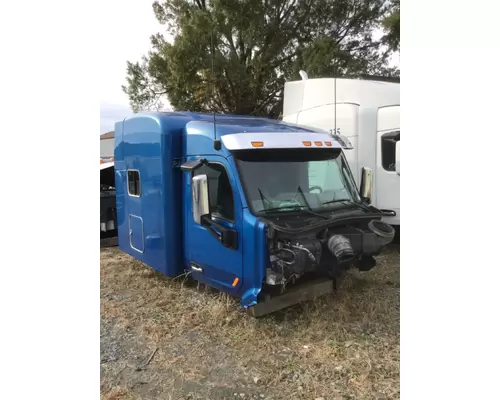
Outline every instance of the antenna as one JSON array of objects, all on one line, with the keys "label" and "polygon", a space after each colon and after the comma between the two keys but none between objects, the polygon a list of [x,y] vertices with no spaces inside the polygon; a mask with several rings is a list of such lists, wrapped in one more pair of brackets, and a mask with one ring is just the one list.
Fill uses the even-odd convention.
[{"label": "antenna", "polygon": [[336,118],[337,112],[336,90],[336,83],[337,67],[336,58],[334,61],[334,135],[337,135],[337,123]]},{"label": "antenna", "polygon": [[[212,26],[211,37],[211,51],[212,73],[212,92],[213,100],[215,100],[215,69],[214,65],[215,53],[214,34],[214,30]],[[221,141],[216,139],[216,118],[215,107],[213,110],[213,133],[214,137],[213,144],[214,149],[218,151],[221,149]]]}]

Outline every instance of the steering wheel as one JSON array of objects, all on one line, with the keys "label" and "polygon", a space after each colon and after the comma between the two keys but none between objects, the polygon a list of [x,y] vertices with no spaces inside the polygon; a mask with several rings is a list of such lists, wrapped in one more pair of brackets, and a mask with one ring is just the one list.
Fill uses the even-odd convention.
[{"label": "steering wheel", "polygon": [[311,192],[313,190],[319,190],[320,193],[324,192],[323,191],[322,187],[318,186],[312,186],[310,187],[309,188],[309,192]]}]

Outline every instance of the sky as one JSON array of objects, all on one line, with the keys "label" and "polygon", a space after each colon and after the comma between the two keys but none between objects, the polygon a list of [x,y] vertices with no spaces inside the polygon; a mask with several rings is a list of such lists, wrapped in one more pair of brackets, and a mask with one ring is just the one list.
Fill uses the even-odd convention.
[{"label": "sky", "polygon": [[[125,84],[126,68],[126,61],[139,62],[141,57],[147,53],[150,48],[150,35],[166,30],[156,19],[152,7],[152,1],[146,0],[130,0],[126,2],[117,0],[109,0],[101,3],[103,20],[101,24],[104,28],[104,33],[107,40],[103,42],[100,55],[100,134],[113,130],[115,122],[132,114],[126,94],[122,91],[121,86]],[[393,56],[393,64],[399,64],[399,56]],[[120,10],[118,14],[115,10]]]},{"label": "sky", "polygon": [[[121,86],[125,84],[126,68],[126,61],[140,61],[141,57],[147,53],[150,48],[150,36],[155,33],[165,31],[164,27],[158,23],[154,15],[152,7],[152,1],[144,0],[131,0],[125,1],[109,0],[100,4],[104,9],[102,15],[106,16],[106,20],[100,22],[108,29],[104,32],[107,39],[102,47],[99,60],[101,77],[100,82],[100,134],[114,129],[114,122],[132,114],[126,94],[122,91]],[[120,10],[117,14],[116,10]]]}]

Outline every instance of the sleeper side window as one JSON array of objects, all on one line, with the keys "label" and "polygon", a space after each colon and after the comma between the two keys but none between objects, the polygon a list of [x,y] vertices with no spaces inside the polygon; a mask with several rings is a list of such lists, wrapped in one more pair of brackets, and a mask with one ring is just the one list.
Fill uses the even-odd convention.
[{"label": "sleeper side window", "polygon": [[208,182],[209,200],[210,211],[212,215],[229,221],[234,221],[234,200],[233,193],[228,174],[225,168],[222,164],[214,163],[207,163],[194,171],[194,176],[203,175],[207,175]]},{"label": "sleeper side window", "polygon": [[400,139],[400,131],[390,132],[382,135],[381,140],[382,166],[385,170],[390,171],[395,171],[396,144]]},{"label": "sleeper side window", "polygon": [[128,170],[127,172],[128,190],[128,194],[131,196],[140,197],[141,193],[140,176],[139,171],[137,170]]}]

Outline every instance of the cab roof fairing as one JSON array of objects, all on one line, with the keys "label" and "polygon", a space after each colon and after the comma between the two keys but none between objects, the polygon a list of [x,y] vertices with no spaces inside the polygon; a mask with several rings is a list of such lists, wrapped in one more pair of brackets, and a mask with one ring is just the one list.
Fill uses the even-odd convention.
[{"label": "cab roof fairing", "polygon": [[[336,149],[343,149],[344,147],[329,134],[326,132],[308,132],[304,133],[294,132],[275,133],[277,132],[267,133],[264,132],[260,133],[253,132],[249,133],[226,134],[221,137],[222,142],[227,150],[232,151],[254,149],[252,150],[267,149],[323,149],[327,148]],[[255,145],[255,143],[262,143],[262,145]],[[307,145],[304,142],[308,142],[311,144]]]}]

